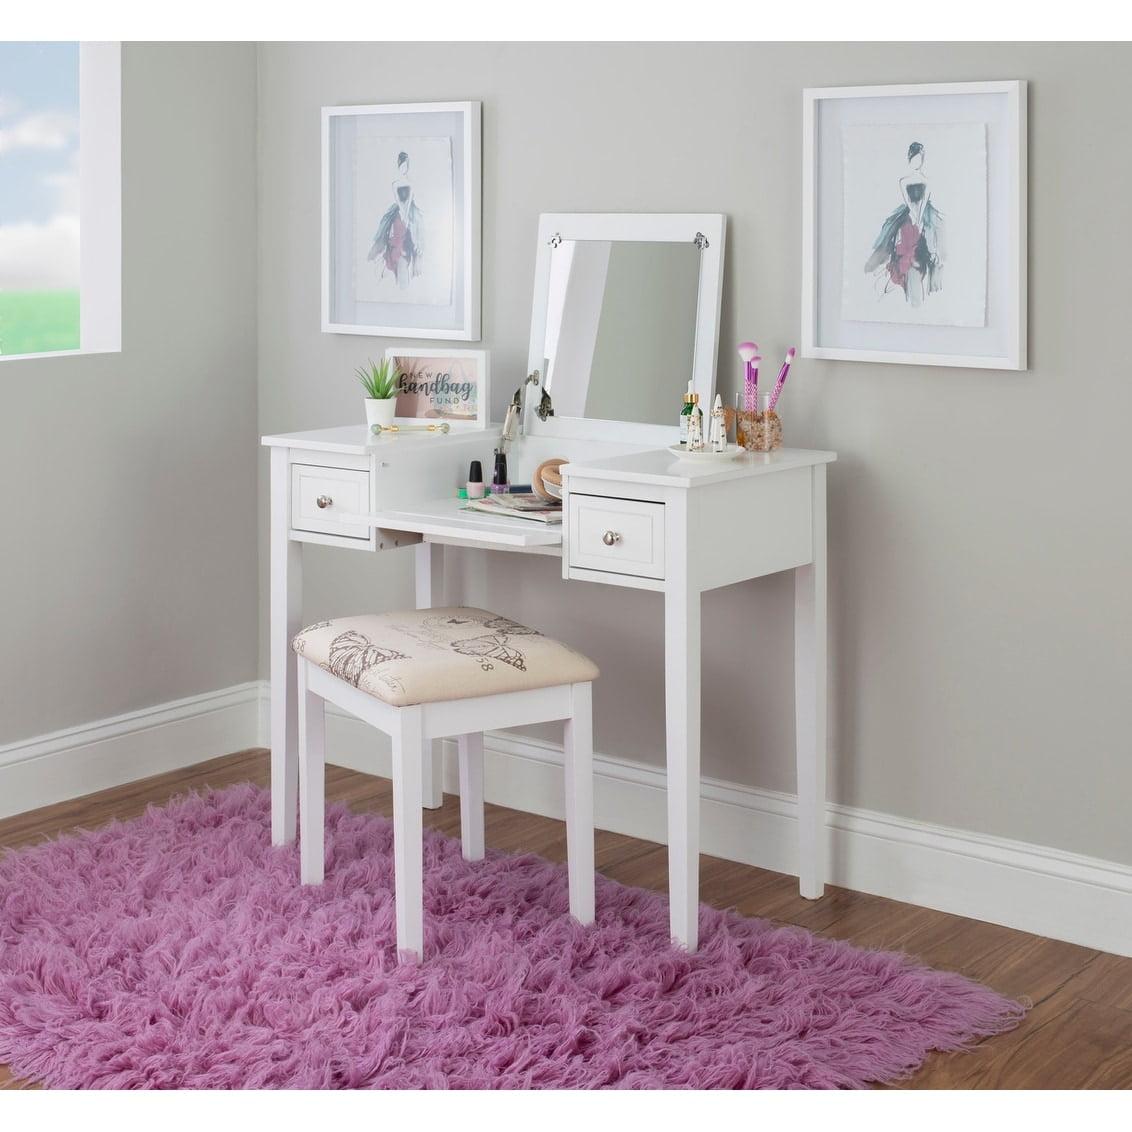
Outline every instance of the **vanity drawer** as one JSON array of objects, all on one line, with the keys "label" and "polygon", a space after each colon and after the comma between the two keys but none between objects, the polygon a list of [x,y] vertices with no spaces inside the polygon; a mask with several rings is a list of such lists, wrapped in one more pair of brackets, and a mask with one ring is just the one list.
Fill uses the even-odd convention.
[{"label": "vanity drawer", "polygon": [[364,514],[370,510],[370,473],[366,470],[297,464],[291,465],[291,526],[295,530],[369,540],[371,532],[368,526],[344,522],[338,517],[345,513]]},{"label": "vanity drawer", "polygon": [[664,538],[664,503],[572,494],[569,494],[569,563],[571,567],[659,579],[665,576]]}]

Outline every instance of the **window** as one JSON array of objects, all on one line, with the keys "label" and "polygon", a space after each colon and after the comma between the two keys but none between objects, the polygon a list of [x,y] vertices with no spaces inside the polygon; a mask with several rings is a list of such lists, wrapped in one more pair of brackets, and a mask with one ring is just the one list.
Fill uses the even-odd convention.
[{"label": "window", "polygon": [[62,353],[120,349],[120,213],[120,50],[118,44],[39,43],[0,43],[0,359]]}]

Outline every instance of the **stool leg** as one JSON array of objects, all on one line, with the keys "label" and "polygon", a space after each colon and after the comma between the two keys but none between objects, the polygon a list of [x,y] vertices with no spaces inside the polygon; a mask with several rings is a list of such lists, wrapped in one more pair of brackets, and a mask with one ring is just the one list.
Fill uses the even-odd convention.
[{"label": "stool leg", "polygon": [[298,716],[300,843],[301,880],[303,884],[320,884],[324,878],[324,807],[325,785],[324,702],[321,697],[309,690],[307,680],[308,662],[300,657],[298,661]]},{"label": "stool leg", "polygon": [[593,923],[595,914],[594,841],[592,747],[592,686],[589,682],[572,685],[573,710],[571,718],[566,720],[564,741],[566,813],[570,912],[582,924]]},{"label": "stool leg", "polygon": [[458,736],[457,740],[459,769],[460,807],[460,823],[463,857],[470,861],[483,860],[485,851],[483,775],[483,736],[482,731]]},{"label": "stool leg", "polygon": [[422,769],[426,753],[422,725],[421,707],[406,707],[399,711],[397,731],[393,736],[394,847],[397,941],[398,951],[411,951],[420,959],[423,954],[423,856]]}]

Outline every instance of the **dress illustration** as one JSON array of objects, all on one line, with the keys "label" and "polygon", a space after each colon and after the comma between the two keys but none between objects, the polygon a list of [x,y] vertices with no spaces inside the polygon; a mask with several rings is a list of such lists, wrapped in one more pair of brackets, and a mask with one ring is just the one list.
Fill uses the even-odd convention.
[{"label": "dress illustration", "polygon": [[898,286],[911,306],[919,306],[927,295],[942,291],[943,241],[943,217],[932,201],[930,185],[923,171],[924,146],[915,141],[908,149],[909,174],[900,179],[901,204],[885,220],[865,266],[865,272],[876,276],[884,294]]},{"label": "dress illustration", "polygon": [[367,257],[368,261],[382,260],[381,276],[390,271],[402,291],[408,288],[412,279],[421,274],[422,238],[422,211],[416,203],[413,188],[408,178],[410,160],[407,152],[401,151],[397,157],[398,178],[393,182],[394,202],[382,216]]}]

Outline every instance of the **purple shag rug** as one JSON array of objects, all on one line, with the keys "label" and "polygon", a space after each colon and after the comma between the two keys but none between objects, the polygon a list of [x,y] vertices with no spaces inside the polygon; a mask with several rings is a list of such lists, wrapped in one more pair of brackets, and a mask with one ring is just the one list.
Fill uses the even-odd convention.
[{"label": "purple shag rug", "polygon": [[56,1087],[740,1088],[853,1087],[907,1076],[934,1050],[956,1050],[1015,1025],[1024,1008],[963,977],[918,966],[903,954],[868,951],[792,928],[701,907],[701,950],[691,957],[670,945],[665,897],[598,878],[596,925],[585,929],[568,917],[566,869],[535,856],[491,853],[484,863],[463,862],[458,841],[426,832],[426,960],[398,965],[395,950],[391,822],[336,806],[328,807],[327,882],[314,889],[299,886],[296,848],[271,848],[268,793],[249,784],[203,795],[185,795],[132,821],[66,836],[0,857],[0,1059],[16,1076]]}]

